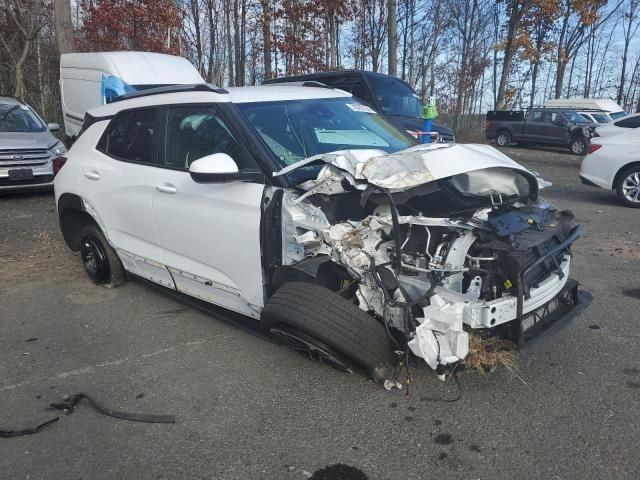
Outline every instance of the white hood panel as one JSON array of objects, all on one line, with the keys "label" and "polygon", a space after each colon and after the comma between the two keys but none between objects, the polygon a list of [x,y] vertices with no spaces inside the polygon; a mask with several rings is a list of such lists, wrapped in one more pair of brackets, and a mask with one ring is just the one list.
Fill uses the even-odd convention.
[{"label": "white hood panel", "polygon": [[[470,193],[489,193],[494,180],[498,180],[499,189],[492,189],[502,194],[519,191],[525,178],[537,180],[534,174],[491,146],[476,144],[427,144],[416,146],[400,152],[389,154],[379,150],[347,150],[314,156],[289,166],[275,173],[274,176],[283,175],[307,164],[321,160],[329,164],[328,168],[322,169],[317,178],[300,185],[306,190],[316,193],[340,193],[344,191],[339,185],[344,176],[356,189],[363,190],[370,184],[395,192],[406,190],[423,184],[458,175],[483,170],[493,170],[485,175],[472,175],[464,182],[469,183]],[[517,171],[520,175],[509,175],[506,169]],[[499,171],[503,172],[498,178],[493,176]]]}]

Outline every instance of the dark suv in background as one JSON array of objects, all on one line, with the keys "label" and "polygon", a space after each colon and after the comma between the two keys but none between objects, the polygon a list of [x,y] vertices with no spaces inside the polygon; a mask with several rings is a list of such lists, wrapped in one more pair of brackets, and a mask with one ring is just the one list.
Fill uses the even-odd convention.
[{"label": "dark suv in background", "polygon": [[[369,105],[398,128],[408,132],[422,132],[421,105],[419,97],[409,84],[402,80],[384,74],[366,71],[354,70],[341,70],[282,77],[265,80],[263,84],[289,83],[311,81],[319,82],[328,86],[346,91]],[[454,131],[434,122],[431,130],[439,134],[439,141],[449,143],[455,141]]]},{"label": "dark suv in background", "polygon": [[59,125],[55,123],[45,124],[31,107],[17,98],[5,96],[0,96],[0,192],[43,188],[52,187],[56,166],[55,158],[65,153],[65,146],[50,133],[60,129]]},{"label": "dark suv in background", "polygon": [[563,147],[567,148],[575,155],[585,155],[588,149],[589,141],[595,134],[595,124],[586,120],[576,112],[571,110],[558,108],[533,108],[527,112],[521,111],[488,111],[486,117],[485,132],[487,140],[494,140],[498,146],[505,147],[515,143],[524,147],[531,145],[539,145]]}]

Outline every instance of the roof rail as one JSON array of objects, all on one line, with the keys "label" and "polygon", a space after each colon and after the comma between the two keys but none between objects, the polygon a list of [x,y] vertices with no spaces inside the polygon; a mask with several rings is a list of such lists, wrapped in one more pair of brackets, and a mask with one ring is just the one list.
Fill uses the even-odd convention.
[{"label": "roof rail", "polygon": [[321,88],[334,89],[335,88],[316,80],[297,80],[299,81],[277,82],[273,82],[269,81],[269,83],[263,82],[263,86],[291,86],[312,87]]},{"label": "roof rail", "polygon": [[124,100],[169,93],[198,92],[209,92],[221,94],[227,94],[228,91],[212,84],[204,83],[202,84],[181,84],[171,85],[137,91],[115,97],[108,103],[112,103]]}]

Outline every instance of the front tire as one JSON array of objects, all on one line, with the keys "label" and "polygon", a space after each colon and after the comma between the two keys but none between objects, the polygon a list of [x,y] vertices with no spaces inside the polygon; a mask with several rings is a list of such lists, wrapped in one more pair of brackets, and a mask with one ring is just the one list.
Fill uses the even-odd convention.
[{"label": "front tire", "polygon": [[640,208],[640,166],[635,166],[624,170],[619,176],[615,188],[618,196],[624,205],[634,208]]},{"label": "front tire", "polygon": [[583,137],[578,137],[570,143],[569,147],[572,153],[576,155],[585,155],[587,151],[588,145],[587,140]]},{"label": "front tire", "polygon": [[512,142],[512,138],[509,132],[505,131],[502,131],[497,134],[496,139],[496,144],[501,147],[505,147],[509,146]]},{"label": "front tire", "polygon": [[343,297],[323,287],[311,283],[291,282],[283,285],[268,301],[262,313],[261,323],[263,327],[279,333],[281,325],[286,325],[317,339],[320,345],[327,345],[365,368],[376,382],[382,384],[386,379],[393,380],[393,363],[392,346],[383,326],[374,318]]},{"label": "front tire", "polygon": [[107,288],[114,288],[124,283],[126,279],[124,269],[116,252],[109,244],[101,231],[96,225],[90,224],[83,229],[80,235],[81,240],[80,245],[80,253],[86,273],[94,284],[103,286]]}]

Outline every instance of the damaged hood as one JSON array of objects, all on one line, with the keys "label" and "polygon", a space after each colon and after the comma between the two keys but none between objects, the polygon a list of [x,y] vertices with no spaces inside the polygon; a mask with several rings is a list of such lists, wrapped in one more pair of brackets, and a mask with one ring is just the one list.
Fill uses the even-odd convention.
[{"label": "damaged hood", "polygon": [[534,194],[538,189],[550,184],[540,180],[531,172],[491,146],[476,144],[428,144],[417,146],[398,152],[389,154],[380,150],[368,149],[339,151],[314,156],[288,166],[274,174],[274,176],[284,175],[303,166],[321,161],[326,163],[315,179],[299,184],[303,189],[314,193],[337,194],[345,191],[343,180],[347,180],[352,187],[363,191],[370,184],[392,192],[402,191],[441,179],[458,176],[456,187],[474,194],[489,195],[496,193],[505,194],[513,194],[521,192],[523,187],[528,184]]}]

